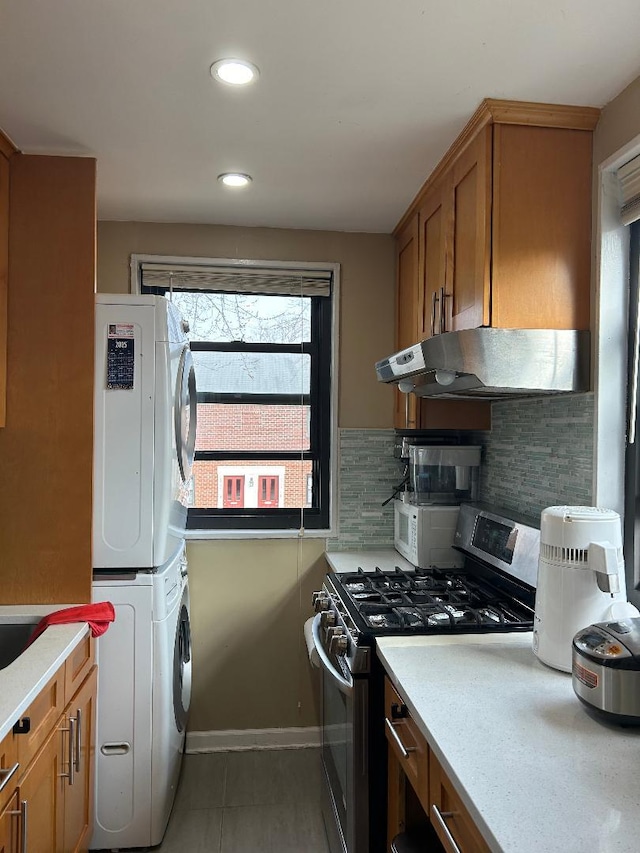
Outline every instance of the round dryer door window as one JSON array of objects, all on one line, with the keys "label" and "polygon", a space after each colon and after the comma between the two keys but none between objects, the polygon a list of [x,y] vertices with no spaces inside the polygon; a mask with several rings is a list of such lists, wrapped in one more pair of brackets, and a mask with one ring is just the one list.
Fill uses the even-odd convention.
[{"label": "round dryer door window", "polygon": [[178,370],[178,376],[176,388],[176,398],[174,406],[175,430],[176,449],[181,478],[183,482],[187,481],[191,475],[194,457],[197,425],[197,398],[195,372],[192,355],[188,345],[183,349]]},{"label": "round dryer door window", "polygon": [[188,594],[185,590],[180,608],[179,618],[177,626],[174,650],[173,687],[174,712],[177,729],[181,732],[186,729],[187,720],[190,703],[192,666],[191,653],[191,639],[188,603]]}]

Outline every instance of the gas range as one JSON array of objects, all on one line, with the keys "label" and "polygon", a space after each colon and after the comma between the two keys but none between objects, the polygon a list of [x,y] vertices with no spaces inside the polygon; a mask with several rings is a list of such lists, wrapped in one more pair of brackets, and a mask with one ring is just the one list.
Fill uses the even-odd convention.
[{"label": "gas range", "polygon": [[420,569],[406,570],[392,564],[379,566],[372,571],[333,573],[326,577],[322,591],[314,595],[314,607],[320,615],[317,626],[327,651],[335,658],[342,659],[352,674],[367,672],[370,664],[369,648],[374,645],[376,637],[418,634],[447,634],[525,631],[532,631],[539,546],[539,530],[523,519],[508,518],[485,504],[462,504],[453,544],[466,556],[461,569]]},{"label": "gas range", "polygon": [[313,642],[320,663],[322,690],[322,760],[324,771],[322,806],[331,853],[385,853],[386,775],[387,750],[384,721],[384,672],[375,652],[376,637],[522,631],[532,630],[540,536],[538,528],[522,519],[509,518],[484,504],[461,504],[453,545],[465,556],[462,568],[407,569],[407,562],[392,559],[371,571],[333,572],[326,576],[322,589],[314,594]]}]

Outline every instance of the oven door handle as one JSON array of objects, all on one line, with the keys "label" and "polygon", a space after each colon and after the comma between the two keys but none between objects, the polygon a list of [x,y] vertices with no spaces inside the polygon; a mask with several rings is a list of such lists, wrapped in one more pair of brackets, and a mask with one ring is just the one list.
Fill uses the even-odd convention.
[{"label": "oven door handle", "polygon": [[318,654],[321,664],[330,676],[340,691],[346,696],[351,696],[353,692],[353,682],[348,680],[340,673],[335,668],[332,663],[323,646],[320,631],[321,614],[319,613],[313,618],[312,629],[312,634],[315,648]]}]

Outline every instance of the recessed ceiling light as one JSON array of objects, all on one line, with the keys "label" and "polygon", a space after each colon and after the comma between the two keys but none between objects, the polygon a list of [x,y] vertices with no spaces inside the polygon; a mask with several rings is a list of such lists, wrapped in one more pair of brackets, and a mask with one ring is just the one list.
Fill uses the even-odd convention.
[{"label": "recessed ceiling light", "polygon": [[241,86],[246,85],[256,80],[259,74],[258,68],[251,63],[244,60],[232,59],[222,59],[214,62],[210,69],[211,75],[217,80],[224,83],[237,86]]},{"label": "recessed ceiling light", "polygon": [[252,180],[251,175],[240,173],[223,173],[218,176],[218,180],[225,185],[230,187],[239,188],[246,187]]}]

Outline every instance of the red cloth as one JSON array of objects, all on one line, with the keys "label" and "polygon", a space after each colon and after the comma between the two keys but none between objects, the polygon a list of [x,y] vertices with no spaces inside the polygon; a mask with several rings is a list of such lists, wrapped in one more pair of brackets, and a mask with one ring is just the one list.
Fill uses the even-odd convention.
[{"label": "red cloth", "polygon": [[26,646],[31,645],[44,630],[51,625],[79,622],[85,622],[89,624],[93,637],[98,637],[105,633],[109,626],[115,619],[115,611],[112,602],[101,602],[99,603],[76,606],[67,608],[48,614],[38,623]]}]

